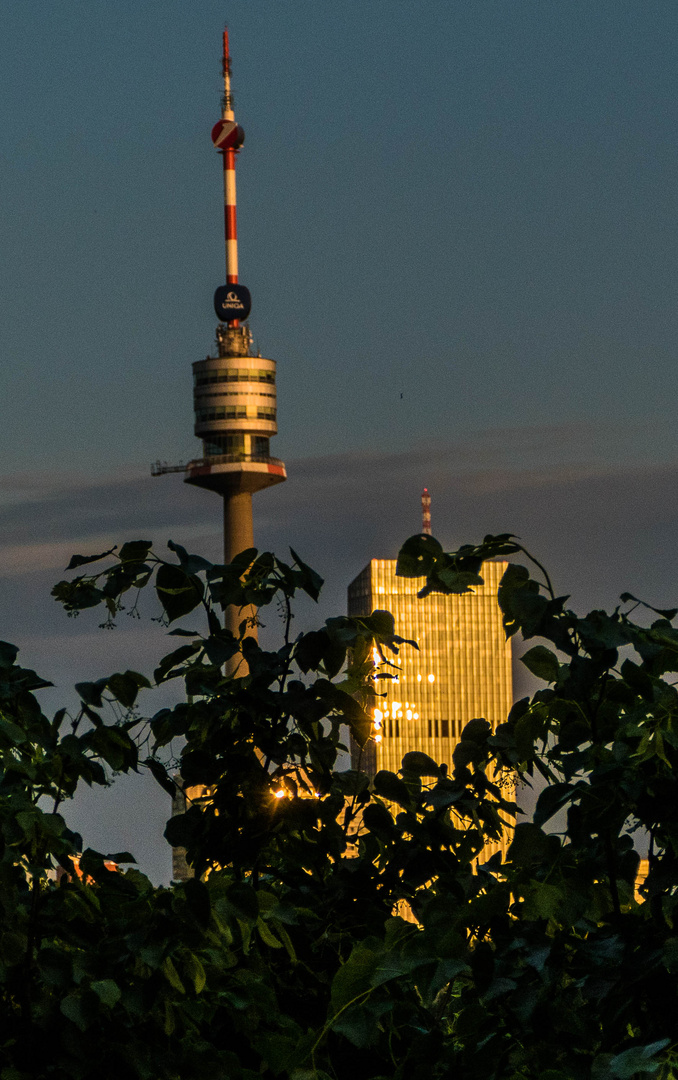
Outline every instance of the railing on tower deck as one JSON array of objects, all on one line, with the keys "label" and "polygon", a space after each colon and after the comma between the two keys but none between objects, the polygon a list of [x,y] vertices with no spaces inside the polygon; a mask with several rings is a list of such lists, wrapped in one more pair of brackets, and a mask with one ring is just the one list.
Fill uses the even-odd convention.
[{"label": "railing on tower deck", "polygon": [[228,454],[207,456],[199,459],[193,459],[186,464],[170,465],[165,462],[157,461],[151,464],[151,476],[157,476],[169,473],[184,472],[210,465],[238,463],[259,463],[278,466],[284,466],[282,460],[265,454],[249,454],[236,452]]},{"label": "railing on tower deck", "polygon": [[186,472],[188,466],[184,464],[170,465],[166,462],[157,461],[151,464],[151,476],[159,476],[168,473]]},{"label": "railing on tower deck", "polygon": [[238,463],[258,463],[278,465],[283,465],[282,460],[265,454],[249,454],[242,452],[233,452],[233,453],[218,455],[209,455],[200,459],[195,459],[189,462],[185,469],[191,469],[201,467],[208,465]]}]

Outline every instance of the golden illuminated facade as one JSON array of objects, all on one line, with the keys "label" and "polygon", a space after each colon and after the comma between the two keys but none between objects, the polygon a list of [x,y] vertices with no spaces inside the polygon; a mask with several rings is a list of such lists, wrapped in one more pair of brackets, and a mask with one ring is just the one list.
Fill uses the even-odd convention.
[{"label": "golden illuminated facade", "polygon": [[484,582],[471,593],[447,595],[433,593],[421,600],[417,595],[425,580],[396,577],[396,560],[373,559],[348,588],[348,615],[366,615],[377,609],[390,611],[395,618],[395,634],[417,642],[419,649],[403,644],[395,661],[399,669],[380,668],[396,675],[397,679],[379,681],[378,686],[383,701],[375,712],[373,738],[361,754],[357,746],[352,746],[352,765],[374,775],[380,768],[398,772],[405,753],[416,749],[426,753],[439,763],[445,762],[452,768],[452,754],[465,724],[478,717],[488,720],[493,728],[506,719],[512,703],[511,643],[506,640],[497,598],[498,586],[508,563],[501,561],[484,562],[481,572]]}]

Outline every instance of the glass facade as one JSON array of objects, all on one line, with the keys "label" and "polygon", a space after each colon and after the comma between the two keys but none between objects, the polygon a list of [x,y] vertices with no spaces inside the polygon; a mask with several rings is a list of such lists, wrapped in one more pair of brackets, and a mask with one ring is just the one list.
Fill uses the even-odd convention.
[{"label": "glass facade", "polygon": [[380,680],[377,685],[382,699],[375,711],[374,740],[360,756],[357,746],[352,747],[353,765],[373,774],[380,769],[398,772],[405,752],[419,750],[452,767],[452,754],[464,725],[474,718],[485,718],[494,727],[506,719],[512,704],[512,677],[511,644],[505,637],[497,596],[499,583],[508,563],[501,561],[486,562],[480,572],[485,582],[471,593],[460,595],[432,594],[421,600],[417,595],[425,580],[395,577],[396,560],[373,559],[348,588],[348,615],[365,615],[379,608],[393,613],[397,636],[417,641],[419,649],[403,644],[397,657],[387,653],[398,667],[380,667],[378,671],[391,673],[397,678]]},{"label": "glass facade", "polygon": [[241,456],[243,460],[250,459],[267,460],[270,455],[269,437],[258,436],[241,433],[235,434],[217,435],[210,440],[205,440],[203,445],[205,457],[213,456],[230,455]]}]

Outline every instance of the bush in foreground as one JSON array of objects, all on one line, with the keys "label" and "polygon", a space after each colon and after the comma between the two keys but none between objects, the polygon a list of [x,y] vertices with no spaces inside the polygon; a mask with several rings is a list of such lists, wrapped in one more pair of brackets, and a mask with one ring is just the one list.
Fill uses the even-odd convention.
[{"label": "bush in foreground", "polygon": [[[577,617],[553,591],[547,575],[509,535],[447,555],[431,537],[413,537],[400,552],[399,573],[427,579],[423,591],[464,592],[480,581],[484,559],[522,554],[533,569],[511,563],[498,592],[507,633],[537,640],[522,660],[547,686],[516,705],[495,733],[481,717],[468,724],[449,764],[439,764],[417,751],[406,756],[399,774],[336,770],[344,726],[364,745],[378,688],[372,656],[376,647],[387,671],[402,645],[388,613],[330,619],[319,630],[292,638],[292,603],[299,590],[316,599],[322,582],[293,552],[291,564],[251,551],[222,567],[173,546],[166,560],[138,541],[98,557],[73,557],[76,576],[53,590],[70,613],[103,605],[110,621],[139,589],[153,588],[180,644],[158,665],[153,682],[183,681],[182,701],[146,719],[137,712],[137,696],[151,681],[132,670],[78,686],[80,711],[45,717],[35,696],[46,682],[17,664],[14,646],[0,646],[0,1078],[105,1077],[318,1080],[433,1080],[457,1074],[469,1080],[601,1080],[672,1075],[676,1035],[678,791],[676,779],[678,635],[672,611],[654,611],[648,626],[632,620],[639,603],[626,595],[618,609]],[[68,829],[60,810],[80,784],[108,784],[116,774],[146,768],[170,794],[173,745],[186,783],[210,789],[210,800],[167,823],[166,839],[186,848],[197,877],[169,889],[152,886],[127,853],[96,854]],[[519,822],[506,860],[476,858],[514,812],[502,781],[537,777],[544,783],[532,821]],[[282,612],[282,642],[274,652],[224,629],[220,612],[228,604]],[[649,873],[637,896],[634,835],[641,830],[649,846]],[[561,834],[547,831],[559,810],[568,822]],[[405,905],[416,914],[416,923],[393,914]],[[132,868],[111,872],[107,858]]]}]

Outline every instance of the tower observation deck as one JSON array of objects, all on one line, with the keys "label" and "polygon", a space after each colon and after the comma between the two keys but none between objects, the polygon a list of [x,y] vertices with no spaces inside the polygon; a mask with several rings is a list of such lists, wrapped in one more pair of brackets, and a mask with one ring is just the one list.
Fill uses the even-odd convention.
[{"label": "tower observation deck", "polygon": [[252,494],[287,479],[283,461],[270,456],[270,440],[277,432],[276,362],[253,354],[251,331],[246,321],[252,305],[249,290],[239,283],[235,173],[237,156],[244,142],[244,132],[235,120],[231,90],[231,68],[228,30],[223,31],[223,68],[224,90],[221,118],[212,130],[212,141],[223,160],[226,284],[216,289],[213,306],[218,319],[215,354],[193,364],[195,424],[194,433],[202,442],[202,455],[183,466],[156,465],[152,467],[153,475],[184,470],[186,482],[222,495],[224,507],[224,559],[227,564],[241,551],[253,547]]}]

